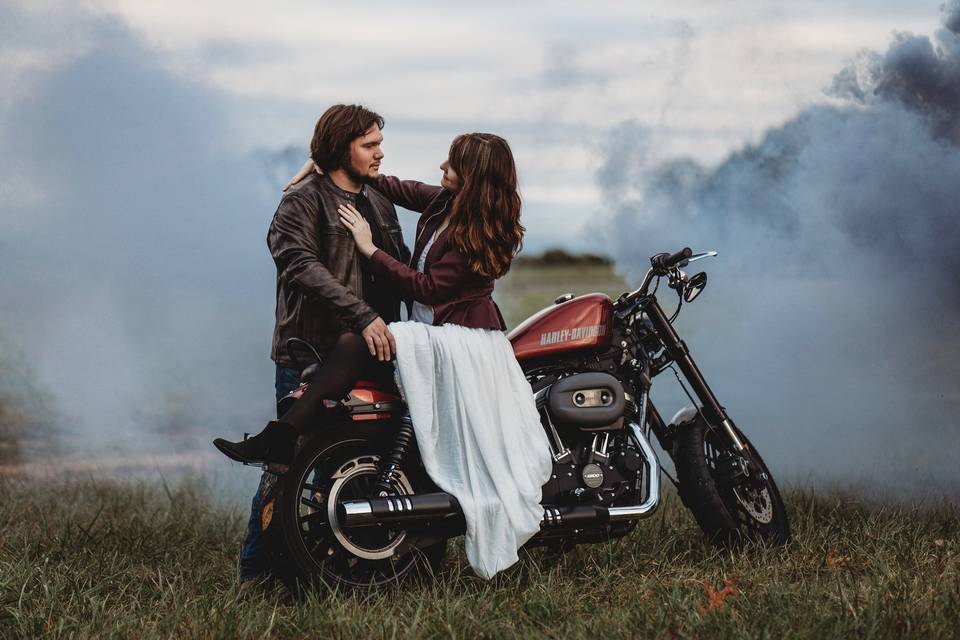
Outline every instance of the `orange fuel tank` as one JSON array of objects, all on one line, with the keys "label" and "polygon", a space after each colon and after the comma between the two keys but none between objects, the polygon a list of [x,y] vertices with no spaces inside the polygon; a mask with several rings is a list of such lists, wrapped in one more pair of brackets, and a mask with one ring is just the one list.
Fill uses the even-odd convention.
[{"label": "orange fuel tank", "polygon": [[508,334],[517,359],[521,361],[553,355],[564,352],[609,346],[612,336],[613,302],[606,294],[592,293],[541,310],[523,322]]}]

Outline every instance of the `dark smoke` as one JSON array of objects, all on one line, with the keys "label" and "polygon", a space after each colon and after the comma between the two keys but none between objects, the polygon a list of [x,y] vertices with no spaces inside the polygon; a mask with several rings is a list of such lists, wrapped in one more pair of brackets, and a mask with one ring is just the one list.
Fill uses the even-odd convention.
[{"label": "dark smoke", "polygon": [[[960,267],[960,202],[955,193],[960,170],[960,6],[955,1],[945,13],[945,27],[932,38],[898,33],[886,54],[862,53],[835,77],[829,91],[835,103],[811,108],[710,168],[688,159],[657,162],[650,132],[632,121],[613,129],[598,180],[611,210],[617,261],[633,278],[643,273],[651,253],[687,246],[720,251],[720,259],[700,263],[712,276],[707,292],[678,321],[718,393],[778,470],[795,480],[825,484],[856,484],[888,494],[926,496],[960,487],[957,416],[960,404],[956,383],[960,369],[960,292],[955,275]],[[679,403],[679,396],[663,396],[667,405]]]}]

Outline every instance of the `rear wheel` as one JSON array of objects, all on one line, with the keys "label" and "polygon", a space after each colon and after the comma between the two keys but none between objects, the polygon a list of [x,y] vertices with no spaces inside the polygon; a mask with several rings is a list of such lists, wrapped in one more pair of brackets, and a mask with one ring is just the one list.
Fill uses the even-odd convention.
[{"label": "rear wheel", "polygon": [[750,441],[737,429],[737,433],[743,444],[755,471],[745,476],[740,469],[739,456],[733,453],[723,434],[698,416],[693,422],[681,425],[675,439],[674,459],[676,463],[681,498],[711,541],[722,546],[735,546],[747,542],[765,543],[778,546],[787,544],[791,538],[789,522],[783,501],[772,475]]},{"label": "rear wheel", "polygon": [[[369,498],[378,476],[379,462],[392,445],[391,439],[372,432],[369,427],[361,428],[345,425],[316,436],[305,444],[286,473],[279,481],[272,500],[265,504],[262,525],[273,571],[290,587],[295,589],[318,581],[340,588],[381,587],[399,583],[414,576],[431,576],[445,560],[445,540],[427,539],[405,530],[376,527],[349,529],[342,526],[336,514],[336,505],[344,500]],[[392,490],[395,495],[409,495],[431,490],[430,483],[421,469],[398,472],[393,481]]]}]

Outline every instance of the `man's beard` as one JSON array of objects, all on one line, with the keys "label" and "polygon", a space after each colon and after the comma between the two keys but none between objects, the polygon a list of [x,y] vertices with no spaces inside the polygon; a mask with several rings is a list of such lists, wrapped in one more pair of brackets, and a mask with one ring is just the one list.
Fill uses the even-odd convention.
[{"label": "man's beard", "polygon": [[358,172],[356,168],[348,161],[342,167],[345,173],[349,179],[358,184],[370,184],[374,182],[374,178],[370,177],[369,175]]}]

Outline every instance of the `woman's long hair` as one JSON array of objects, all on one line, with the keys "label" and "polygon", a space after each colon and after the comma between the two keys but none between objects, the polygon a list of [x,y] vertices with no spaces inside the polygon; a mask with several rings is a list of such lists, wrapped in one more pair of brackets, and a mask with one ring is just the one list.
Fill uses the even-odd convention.
[{"label": "woman's long hair", "polygon": [[449,226],[451,243],[465,255],[472,270],[482,276],[496,279],[507,273],[513,258],[521,247],[525,229],[520,223],[521,198],[518,192],[516,169],[511,149],[502,137],[487,133],[462,134],[453,140],[449,153],[450,166],[459,178],[460,189],[454,198]]}]

